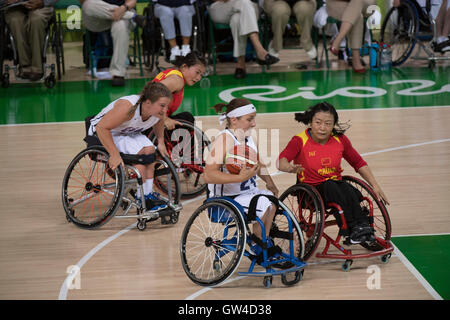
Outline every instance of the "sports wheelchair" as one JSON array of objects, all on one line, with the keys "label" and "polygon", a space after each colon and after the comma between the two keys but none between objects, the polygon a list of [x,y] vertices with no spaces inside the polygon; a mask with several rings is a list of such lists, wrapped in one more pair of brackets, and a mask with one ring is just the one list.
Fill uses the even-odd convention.
[{"label": "sports wheelchair", "polygon": [[[381,256],[382,263],[388,263],[394,248],[390,241],[391,235],[391,222],[386,208],[382,202],[377,199],[370,185],[359,179],[351,176],[343,176],[343,180],[358,190],[361,195],[360,200],[361,209],[368,215],[370,225],[375,231],[375,237],[376,241],[359,243],[364,248],[362,252],[355,250],[347,249],[342,246],[348,244],[347,240],[341,241],[342,236],[348,231],[346,221],[341,207],[335,203],[327,203],[325,206],[320,194],[315,187],[304,183],[299,183],[288,188],[280,197],[280,201],[284,203],[296,217],[305,239],[305,250],[304,259],[307,260],[312,257],[314,253],[318,248],[322,237],[326,241],[325,246],[321,252],[314,255],[318,258],[342,259],[346,261],[342,264],[343,271],[349,271],[354,259],[367,258]],[[337,253],[329,253],[330,246],[337,249]],[[336,236],[336,228],[328,228],[336,225],[340,226]]]},{"label": "sports wheelchair", "polygon": [[[168,158],[162,156],[157,149],[156,155],[134,155],[120,154],[126,167],[120,166],[113,171],[108,164],[109,155],[97,138],[86,134],[85,140],[88,147],[80,152],[70,163],[64,175],[62,186],[62,202],[66,215],[67,220],[82,228],[89,229],[98,228],[107,222],[114,216],[118,218],[137,218],[137,228],[142,231],[146,229],[147,222],[156,220],[161,217],[161,224],[173,224],[177,223],[182,206],[180,202],[180,186],[175,168]],[[138,188],[142,196],[144,194],[142,177],[133,164],[148,164],[155,163],[154,178],[160,182],[153,184],[165,194],[159,197],[166,203],[153,210],[146,207],[146,201],[141,201],[136,195]],[[85,119],[87,132],[92,117]],[[136,214],[128,215],[132,208],[136,209]],[[161,183],[165,188],[160,188]]]},{"label": "sports wheelchair", "polygon": [[[46,28],[46,37],[45,35],[42,56],[42,66],[43,74],[40,80],[41,82],[42,80],[47,88],[53,88],[56,83],[55,68],[55,64],[47,64],[47,59],[46,54],[49,47],[51,47],[56,56],[56,68],[58,80],[61,80],[61,72],[65,74],[63,40],[61,20],[60,16],[53,13],[53,15],[50,19]],[[22,81],[19,75],[19,60],[14,38],[7,25],[4,17],[6,6],[0,9],[0,55],[1,83],[3,88],[8,88],[10,84],[10,70],[14,70],[15,79]],[[13,60],[13,65],[4,64],[4,60]],[[48,74],[48,68],[50,71]]]},{"label": "sports wheelchair", "polygon": [[[211,142],[202,130],[186,120],[176,119],[182,125],[177,125],[174,130],[165,129],[164,134],[165,145],[171,161],[176,168],[181,189],[181,199],[189,199],[198,196],[206,191],[207,185],[204,181],[202,175],[205,166],[204,157],[205,150],[209,150]],[[157,146],[157,138],[154,132],[150,132],[149,139]],[[159,182],[161,187],[165,188],[163,182]]]},{"label": "sports wheelchair", "polygon": [[[169,62],[170,54],[170,49],[167,42],[164,37],[164,33],[158,18],[155,17],[154,12],[155,3],[153,1],[149,1],[149,5],[144,9],[143,14],[146,18],[146,28],[143,29],[142,37],[143,47],[144,63],[152,72],[155,68],[157,74],[163,69],[159,65],[159,56],[163,56],[166,62]],[[205,25],[206,0],[197,0],[192,4],[195,10],[195,14],[192,18],[193,26],[191,41],[191,50],[205,54],[207,49],[207,43]],[[179,24],[177,19],[175,19],[175,24],[177,32],[177,41],[179,36]]]},{"label": "sports wheelchair", "polygon": [[[306,264],[303,260],[304,244],[301,230],[294,216],[288,208],[274,196],[256,195],[250,203],[247,215],[242,206],[231,198],[227,197],[208,198],[192,215],[187,222],[182,234],[180,251],[182,264],[186,274],[194,283],[204,286],[212,286],[220,284],[229,278],[239,266],[243,256],[249,258],[250,264],[247,272],[237,272],[242,276],[256,276],[263,277],[264,286],[269,289],[274,275],[281,275],[282,283],[289,286],[298,283],[302,278]],[[262,196],[268,198],[277,208],[269,236],[267,238],[263,222],[256,215],[257,199]],[[250,232],[249,224],[253,222],[260,224],[262,231],[262,240]],[[258,256],[250,249],[253,240],[262,248],[262,252]],[[266,270],[256,271],[257,264]]]},{"label": "sports wheelchair", "polygon": [[[431,1],[427,0],[425,9],[423,8],[414,0],[401,0],[400,6],[391,8],[384,18],[381,29],[380,41],[390,45],[392,49],[392,66],[399,66],[408,59],[417,43],[419,45],[419,49],[413,59],[428,60],[428,67],[434,67],[437,60],[448,60],[450,57],[446,56],[437,56],[433,49],[434,39],[436,39],[436,28],[435,21],[430,13],[431,7]],[[426,53],[427,57],[419,57],[421,49]]]}]

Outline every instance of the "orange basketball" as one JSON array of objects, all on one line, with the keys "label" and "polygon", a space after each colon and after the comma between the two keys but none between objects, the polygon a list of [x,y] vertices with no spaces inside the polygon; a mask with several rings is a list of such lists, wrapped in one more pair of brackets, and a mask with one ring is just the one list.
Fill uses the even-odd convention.
[{"label": "orange basketball", "polygon": [[225,162],[227,170],[232,174],[238,174],[244,165],[248,168],[255,166],[258,162],[258,156],[255,150],[246,145],[241,144],[241,145],[236,146],[226,155]]}]

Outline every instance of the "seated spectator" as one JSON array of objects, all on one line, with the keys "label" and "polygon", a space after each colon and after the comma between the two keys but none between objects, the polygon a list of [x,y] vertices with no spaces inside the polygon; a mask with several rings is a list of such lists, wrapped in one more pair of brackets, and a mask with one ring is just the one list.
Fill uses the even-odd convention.
[{"label": "seated spectator", "polygon": [[437,34],[436,43],[434,50],[438,52],[445,52],[450,51],[450,36],[449,38],[450,32],[450,0],[443,0],[436,18],[436,30]]},{"label": "seated spectator", "polygon": [[128,53],[130,37],[130,33],[137,24],[143,28],[145,19],[141,16],[137,16],[133,9],[136,5],[136,0],[80,0],[82,7],[82,18],[84,26],[91,32],[102,32],[110,29],[113,42],[113,53],[109,69],[110,74],[113,76],[112,83],[113,86],[125,86],[126,64]]},{"label": "seated spectator", "polygon": [[[195,13],[194,5],[190,4],[196,1],[194,0],[156,0],[155,10],[154,12],[156,17],[159,18],[164,34],[165,39],[168,41],[171,52],[169,60],[172,62],[176,60],[176,56],[185,56],[191,52],[190,41],[192,34],[192,18]],[[181,50],[177,43],[176,39],[175,20],[174,22],[175,16],[179,22],[182,39],[182,43]]]},{"label": "seated spectator", "polygon": [[[54,12],[53,5],[60,0],[30,0],[20,5],[8,8],[5,14],[5,20],[14,38],[16,48],[18,53],[19,69],[18,77],[35,81],[43,78],[43,59],[42,55],[43,51],[47,24],[52,17]],[[6,0],[6,4],[13,4],[19,2],[19,0]]]},{"label": "seated spectator", "polygon": [[269,53],[277,57],[283,46],[283,34],[293,11],[299,24],[301,32],[300,43],[302,47],[306,52],[311,60],[317,58],[317,52],[311,38],[311,29],[312,27],[314,14],[316,10],[316,0],[264,0],[264,9],[265,11],[271,19],[273,38],[269,46]]},{"label": "seated spectator", "polygon": [[257,58],[257,63],[261,65],[270,65],[279,61],[278,58],[268,53],[266,49],[262,45],[259,40],[258,17],[258,5],[248,0],[215,0],[208,9],[208,11],[213,22],[218,23],[229,24],[231,29],[234,43],[233,50],[233,56],[237,58],[237,62],[234,77],[239,80],[246,77],[245,55],[248,37],[250,39],[255,49]]},{"label": "seated spectator", "polygon": [[342,22],[338,34],[332,43],[330,50],[334,55],[338,56],[340,43],[348,33],[348,43],[352,53],[352,63],[353,71],[357,73],[365,73],[365,69],[361,62],[360,49],[362,45],[364,25],[363,26],[364,20],[363,14],[367,14],[367,8],[371,5],[375,4],[377,0],[328,0],[326,4],[327,12],[333,18]]}]

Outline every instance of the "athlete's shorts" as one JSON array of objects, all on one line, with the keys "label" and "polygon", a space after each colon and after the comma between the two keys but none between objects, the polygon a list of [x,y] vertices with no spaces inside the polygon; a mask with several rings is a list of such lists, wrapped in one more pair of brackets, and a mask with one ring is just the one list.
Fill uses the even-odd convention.
[{"label": "athlete's shorts", "polygon": [[[263,190],[257,189],[253,191],[248,193],[242,194],[234,198],[234,200],[240,204],[245,210],[246,213],[248,213],[248,210],[251,199],[256,195],[261,194],[272,195],[273,197],[273,193],[267,190]],[[257,211],[256,213],[257,217],[261,219],[266,212],[271,206],[273,204],[268,198],[264,197],[260,197],[258,200],[257,205]]]},{"label": "athlete's shorts", "polygon": [[154,147],[154,145],[148,137],[140,133],[128,135],[112,135],[114,143],[119,151],[126,154],[137,154],[145,147]]}]

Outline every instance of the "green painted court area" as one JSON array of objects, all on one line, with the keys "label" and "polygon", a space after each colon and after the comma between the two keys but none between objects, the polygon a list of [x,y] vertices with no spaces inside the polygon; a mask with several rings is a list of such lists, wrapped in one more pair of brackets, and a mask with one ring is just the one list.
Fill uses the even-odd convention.
[{"label": "green painted court area", "polygon": [[[245,80],[238,81],[231,75],[208,76],[194,86],[185,88],[185,97],[179,111],[188,111],[198,116],[214,114],[212,106],[217,103],[230,100],[234,97],[244,97],[252,101],[261,113],[282,112],[292,112],[302,110],[320,101],[331,102],[337,109],[384,108],[426,106],[438,106],[447,105],[450,100],[450,87],[447,67],[431,69],[425,68],[405,68],[388,71],[370,71],[363,75],[353,73],[351,70],[338,70],[328,71],[324,70],[295,72],[249,74]],[[112,101],[124,95],[138,94],[149,79],[128,79],[125,87],[112,87],[109,80],[96,80],[72,82],[58,82],[53,89],[46,88],[43,83],[12,84],[8,89],[0,88],[0,124],[11,124],[80,121],[89,115],[95,114]]]},{"label": "green painted court area", "polygon": [[414,266],[443,299],[448,300],[450,299],[450,277],[449,273],[450,269],[450,234],[448,235],[433,235],[417,236],[393,237],[392,240],[395,245]]}]

